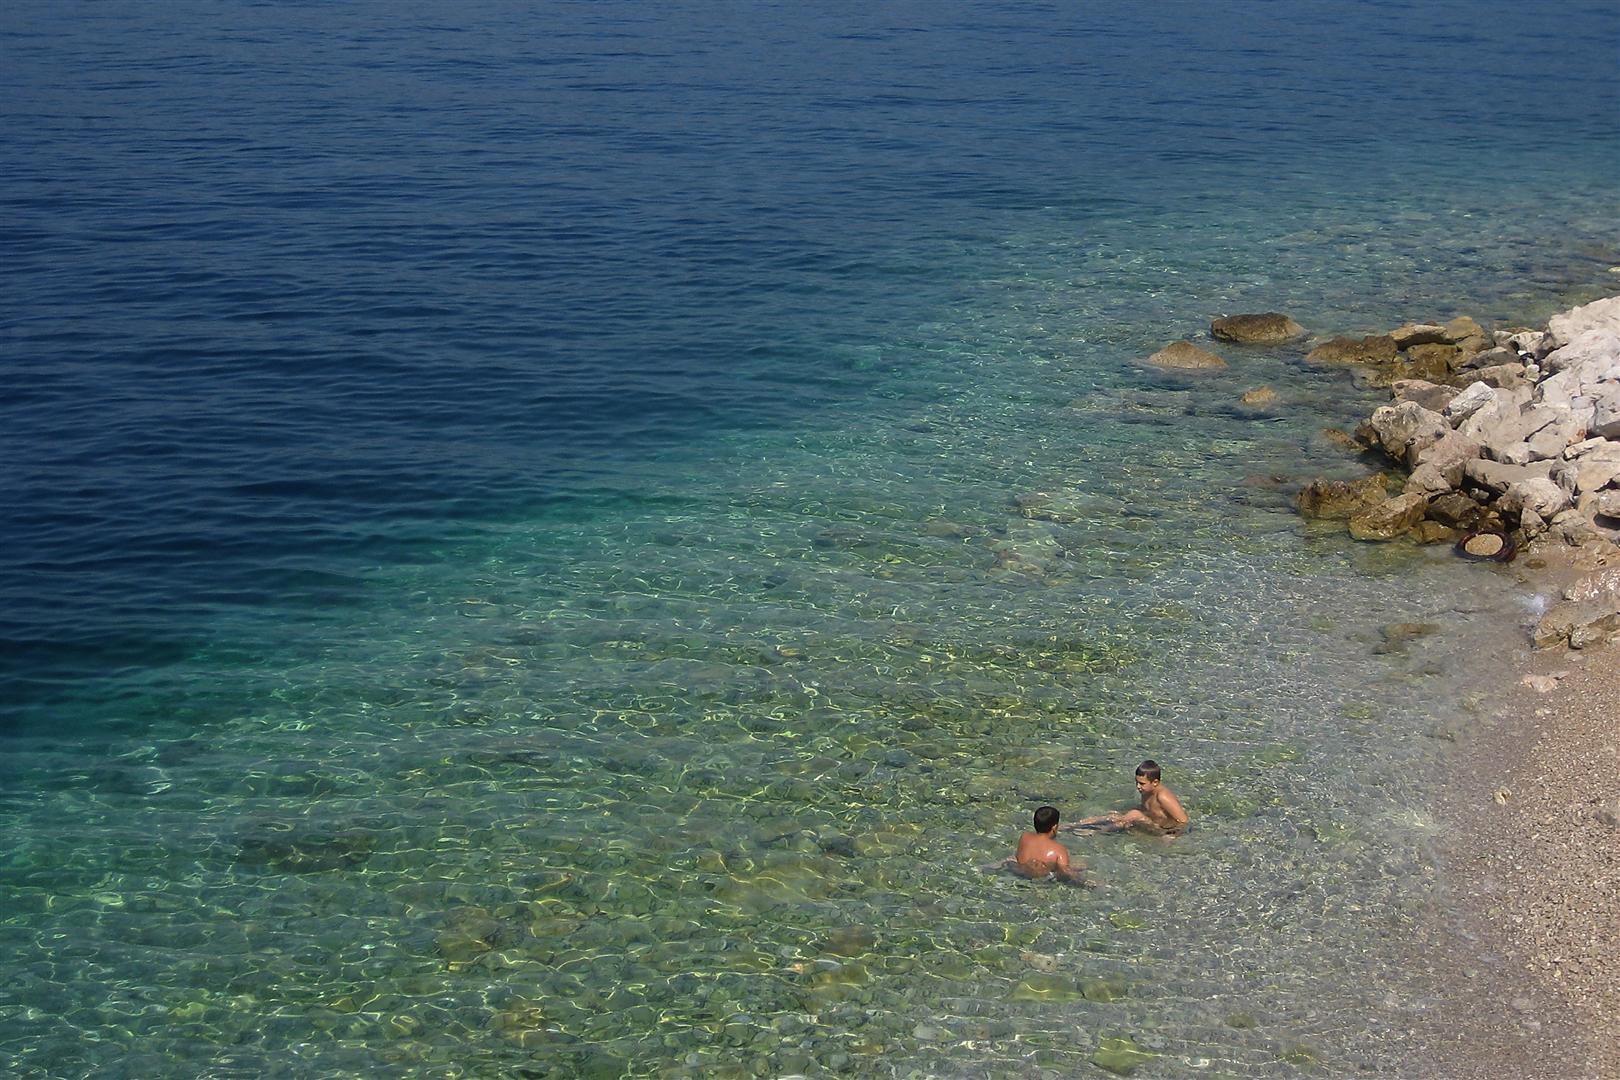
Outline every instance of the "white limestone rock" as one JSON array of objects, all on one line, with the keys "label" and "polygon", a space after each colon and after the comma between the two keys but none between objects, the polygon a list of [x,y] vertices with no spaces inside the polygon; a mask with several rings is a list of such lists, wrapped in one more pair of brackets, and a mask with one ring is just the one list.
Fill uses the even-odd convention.
[{"label": "white limestone rock", "polygon": [[1620,335],[1620,296],[1612,296],[1554,315],[1549,321],[1547,331],[1555,350],[1561,348],[1583,335],[1594,330]]},{"label": "white limestone rock", "polygon": [[1460,390],[1443,409],[1441,414],[1455,426],[1466,420],[1481,408],[1497,400],[1497,395],[1492,387],[1483,382],[1475,382]]}]

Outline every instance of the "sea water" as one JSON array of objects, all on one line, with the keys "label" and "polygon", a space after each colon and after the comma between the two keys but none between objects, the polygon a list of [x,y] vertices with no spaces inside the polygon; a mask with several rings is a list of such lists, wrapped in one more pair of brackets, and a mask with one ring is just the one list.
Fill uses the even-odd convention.
[{"label": "sea water", "polygon": [[[1405,1075],[1404,1035],[1434,1013],[1436,985],[1414,958],[1445,946],[1425,787],[1478,703],[1469,688],[1521,636],[1530,586],[1436,550],[1359,544],[1292,514],[1290,484],[1366,470],[1323,437],[1381,400],[1344,373],[1302,365],[1303,347],[1225,348],[1227,371],[1175,377],[1138,360],[1225,313],[1282,309],[1321,335],[1468,312],[1497,325],[1527,324],[1616,284],[1616,14],[1611,5],[1298,3],[1263,4],[674,4],[18,5],[0,12],[4,394],[0,398],[0,802],[0,1069],[13,1076],[1104,1076]],[[1074,837],[1095,889],[1059,887],[986,871],[1045,801],[1072,817],[1130,804],[1134,764],[1153,755],[1196,820],[1186,838]]]}]

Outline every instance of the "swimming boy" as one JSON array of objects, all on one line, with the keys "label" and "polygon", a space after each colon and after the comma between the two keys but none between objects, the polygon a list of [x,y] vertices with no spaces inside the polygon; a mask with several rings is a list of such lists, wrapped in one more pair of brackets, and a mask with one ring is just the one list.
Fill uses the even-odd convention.
[{"label": "swimming boy", "polygon": [[1040,879],[1052,874],[1064,880],[1077,884],[1082,882],[1080,872],[1084,865],[1072,866],[1068,852],[1055,838],[1059,822],[1059,810],[1050,806],[1042,806],[1035,811],[1033,821],[1034,831],[1021,834],[1016,854],[1003,863],[1029,878]]},{"label": "swimming boy", "polygon": [[1176,796],[1162,784],[1160,766],[1151,759],[1142,762],[1135,770],[1135,783],[1141,799],[1140,806],[1127,811],[1120,811],[1081,820],[1066,827],[1071,830],[1090,829],[1124,830],[1136,829],[1163,834],[1173,834],[1184,830],[1188,824],[1189,818]]}]

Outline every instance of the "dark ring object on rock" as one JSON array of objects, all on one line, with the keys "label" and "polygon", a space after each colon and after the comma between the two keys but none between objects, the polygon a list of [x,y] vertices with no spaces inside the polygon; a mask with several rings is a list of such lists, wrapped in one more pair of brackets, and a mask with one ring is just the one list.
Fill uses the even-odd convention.
[{"label": "dark ring object on rock", "polygon": [[1516,545],[1506,533],[1495,530],[1478,530],[1466,534],[1456,543],[1455,550],[1458,555],[1472,561],[1488,561],[1504,563],[1512,562],[1517,553]]}]

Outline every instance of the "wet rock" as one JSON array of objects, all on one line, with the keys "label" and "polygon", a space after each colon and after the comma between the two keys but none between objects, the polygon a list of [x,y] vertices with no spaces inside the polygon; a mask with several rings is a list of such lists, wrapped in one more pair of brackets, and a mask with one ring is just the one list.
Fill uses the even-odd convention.
[{"label": "wet rock", "polygon": [[1104,1037],[1099,1040],[1098,1050],[1090,1057],[1091,1063],[1112,1074],[1122,1076],[1132,1075],[1141,1065],[1158,1056],[1143,1049],[1131,1037]]},{"label": "wet rock", "polygon": [[1369,541],[1388,541],[1404,535],[1424,518],[1427,507],[1427,497],[1417,493],[1408,493],[1389,499],[1377,506],[1351,517],[1349,526],[1351,536],[1358,540]]},{"label": "wet rock", "polygon": [[1441,379],[1447,378],[1464,355],[1458,346],[1451,344],[1436,343],[1414,345],[1405,350],[1405,369],[1424,378]]},{"label": "wet rock", "polygon": [[1314,479],[1296,496],[1296,506],[1300,514],[1308,518],[1335,520],[1345,520],[1379,505],[1388,498],[1387,477],[1383,472],[1357,480],[1331,480],[1323,478]]},{"label": "wet rock", "polygon": [[1428,545],[1453,542],[1457,537],[1457,531],[1433,520],[1426,520],[1419,523],[1412,531],[1412,538],[1421,544]]},{"label": "wet rock", "polygon": [[1398,349],[1394,338],[1389,335],[1376,335],[1361,338],[1335,337],[1313,348],[1306,357],[1307,362],[1325,364],[1389,364],[1397,359]]},{"label": "wet rock", "polygon": [[1408,350],[1416,346],[1439,344],[1450,344],[1444,325],[1424,323],[1426,324],[1406,323],[1389,334],[1398,349]]},{"label": "wet rock", "polygon": [[1241,398],[1242,404],[1252,406],[1262,406],[1274,403],[1277,398],[1276,393],[1267,386],[1260,386],[1244,393]]},{"label": "wet rock", "polygon": [[1119,1000],[1127,996],[1129,987],[1125,979],[1113,978],[1095,978],[1083,981],[1080,985],[1081,996],[1086,1000],[1096,1002],[1107,1003]]},{"label": "wet rock", "polygon": [[1330,444],[1353,453],[1360,453],[1369,448],[1346,431],[1336,428],[1322,428],[1319,433],[1320,437]]},{"label": "wet rock", "polygon": [[1227,367],[1226,362],[1220,357],[1199,347],[1188,341],[1183,340],[1175,342],[1149,356],[1145,362],[1158,367],[1179,370],[1219,370]]},{"label": "wet rock", "polygon": [[1241,344],[1271,344],[1285,342],[1301,336],[1305,333],[1304,328],[1287,316],[1276,312],[1242,314],[1214,319],[1211,324],[1211,334],[1218,339]]},{"label": "wet rock", "polygon": [[819,945],[822,952],[845,957],[859,956],[871,951],[876,946],[876,935],[869,927],[847,927],[831,932]]}]

